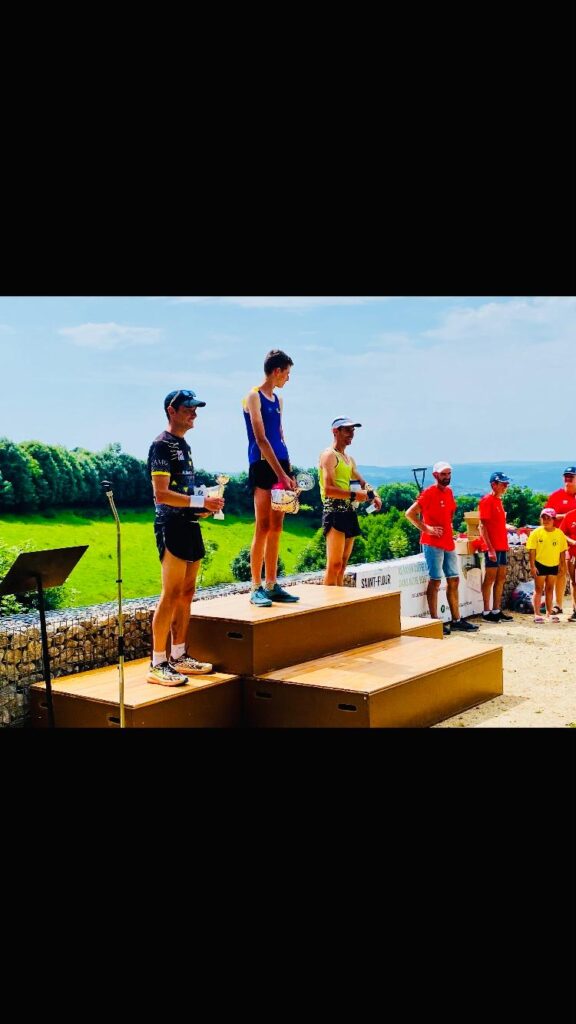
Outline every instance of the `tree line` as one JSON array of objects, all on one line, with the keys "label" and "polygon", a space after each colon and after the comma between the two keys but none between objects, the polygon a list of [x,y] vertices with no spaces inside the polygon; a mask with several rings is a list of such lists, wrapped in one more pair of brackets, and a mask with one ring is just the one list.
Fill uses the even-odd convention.
[{"label": "tree line", "polygon": [[[103,501],[102,480],[111,480],[116,505],[127,507],[152,507],[152,488],[145,461],[123,452],[120,442],[109,443],[102,451],[94,453],[82,448],[68,449],[59,445],[50,445],[35,440],[16,443],[6,438],[0,438],[0,512],[27,512],[62,507],[73,508],[100,505]],[[502,498],[508,521],[517,525],[538,524],[540,511],[548,496],[513,484]],[[368,520],[379,524],[385,516],[394,510],[402,512],[412,504],[419,492],[414,483],[398,482],[380,486],[377,490],[382,499],[382,513]],[[226,490],[226,513],[236,515],[252,515],[253,501],[248,484],[248,473],[231,474]],[[315,521],[321,519],[322,507],[316,467],[310,467],[306,470],[314,476],[315,487],[302,495],[300,517]],[[463,495],[456,498],[457,510],[454,519],[455,530],[463,529],[463,513],[477,508],[479,495]],[[196,472],[197,483],[210,486],[216,483],[216,475],[199,468]],[[404,516],[389,521],[390,527],[404,521]],[[416,533],[406,521],[407,537]],[[303,467],[293,467],[296,474]]]}]

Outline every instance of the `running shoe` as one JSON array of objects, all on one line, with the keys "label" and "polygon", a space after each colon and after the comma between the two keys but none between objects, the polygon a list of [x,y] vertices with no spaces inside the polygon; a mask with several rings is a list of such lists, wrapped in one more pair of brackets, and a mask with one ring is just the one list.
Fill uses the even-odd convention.
[{"label": "running shoe", "polygon": [[170,665],[167,660],[155,666],[150,664],[147,677],[147,682],[167,686],[178,686],[187,683],[186,676],[177,671]]},{"label": "running shoe", "polygon": [[451,627],[452,631],[457,630],[467,632],[477,631],[480,628],[476,625],[463,619],[457,620],[451,620]]},{"label": "running shoe", "polygon": [[250,603],[260,607],[272,607],[272,601],[267,596],[262,585],[250,593]]},{"label": "running shoe", "polygon": [[513,616],[505,614],[501,609],[498,613],[495,613],[497,617],[497,621],[514,621]]},{"label": "running shoe", "polygon": [[265,596],[272,602],[285,603],[293,603],[299,601],[299,597],[289,593],[278,585],[276,582],[271,589],[264,589]]},{"label": "running shoe", "polygon": [[184,653],[177,660],[170,657],[169,664],[174,670],[185,675],[193,675],[208,674],[212,672],[213,667],[211,663],[203,663]]}]

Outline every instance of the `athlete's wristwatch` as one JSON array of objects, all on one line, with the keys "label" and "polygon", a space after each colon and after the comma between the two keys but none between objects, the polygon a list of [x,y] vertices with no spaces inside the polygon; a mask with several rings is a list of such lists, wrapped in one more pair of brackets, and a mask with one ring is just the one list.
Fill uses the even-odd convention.
[{"label": "athlete's wristwatch", "polygon": [[368,499],[372,501],[373,500],[375,496],[375,492],[371,489],[370,489],[368,490],[367,491],[367,495]]}]

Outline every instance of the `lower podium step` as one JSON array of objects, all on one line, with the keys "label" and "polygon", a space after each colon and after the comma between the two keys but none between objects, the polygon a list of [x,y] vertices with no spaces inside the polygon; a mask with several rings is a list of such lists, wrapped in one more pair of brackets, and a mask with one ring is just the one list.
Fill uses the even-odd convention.
[{"label": "lower podium step", "polygon": [[461,711],[499,695],[503,692],[502,647],[492,645],[480,646],[469,639],[452,637],[449,642],[440,643],[435,639],[405,636],[274,671],[244,681],[244,708],[246,724],[253,727],[419,727],[430,726]]},{"label": "lower podium step", "polygon": [[439,639],[443,639],[443,624],[441,620],[406,616],[401,616],[401,632],[402,636],[418,636]]},{"label": "lower podium step", "polygon": [[[143,659],[124,664],[124,699],[126,728],[190,728],[237,727],[242,724],[242,695],[240,679],[236,676],[215,672],[209,675],[190,677],[190,684],[172,688],[145,682],[150,659]],[[52,680],[51,685],[55,724],[57,728],[120,728],[119,689],[119,672],[118,665]],[[48,727],[48,719],[45,682],[32,684],[30,690],[32,727]]]}]

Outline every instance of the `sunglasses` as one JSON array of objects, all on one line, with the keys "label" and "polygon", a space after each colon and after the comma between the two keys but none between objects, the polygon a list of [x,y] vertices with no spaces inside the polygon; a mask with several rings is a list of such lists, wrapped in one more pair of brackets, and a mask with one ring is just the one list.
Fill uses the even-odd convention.
[{"label": "sunglasses", "polygon": [[196,395],[194,391],[188,390],[179,390],[169,404],[172,408],[176,410],[176,403],[181,396],[183,401],[189,399],[195,399]]}]

